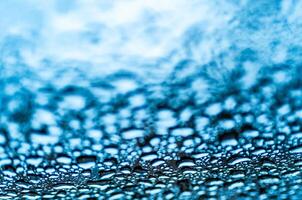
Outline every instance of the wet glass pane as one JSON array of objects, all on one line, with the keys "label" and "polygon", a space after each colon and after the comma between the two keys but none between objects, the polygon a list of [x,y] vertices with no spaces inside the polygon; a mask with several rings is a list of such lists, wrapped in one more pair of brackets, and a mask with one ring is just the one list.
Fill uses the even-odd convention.
[{"label": "wet glass pane", "polygon": [[26,0],[1,0],[0,5],[0,199],[227,199],[301,199],[302,189],[302,1],[284,0],[152,0],[148,1],[134,0],[115,1],[97,0],[56,0],[48,1]]}]

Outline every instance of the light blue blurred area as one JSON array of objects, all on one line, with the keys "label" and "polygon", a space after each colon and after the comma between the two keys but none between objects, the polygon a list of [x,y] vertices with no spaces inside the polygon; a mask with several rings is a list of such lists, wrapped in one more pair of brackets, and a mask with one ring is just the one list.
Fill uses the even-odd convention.
[{"label": "light blue blurred area", "polygon": [[[186,1],[178,0],[161,2],[157,0],[144,2],[135,0],[131,1],[73,1],[69,0],[59,1],[37,1],[33,0],[19,1],[15,0],[9,1],[2,0],[0,4],[0,38],[2,51],[18,51],[23,62],[29,67],[38,69],[46,59],[55,63],[68,62],[85,62],[92,66],[90,70],[84,69],[89,74],[100,74],[107,73],[108,69],[115,71],[121,69],[140,71],[143,75],[142,66],[151,66],[152,74],[169,74],[178,60],[189,59],[201,65],[206,64],[223,54],[229,54],[225,57],[230,66],[241,51],[251,50],[258,55],[257,61],[268,64],[283,63],[285,59],[300,60],[289,53],[295,49],[301,49],[300,24],[299,20],[300,14],[301,2],[288,0],[280,1],[250,1],[244,0],[230,1]],[[8,45],[7,40],[15,40],[14,44]]]},{"label": "light blue blurred area", "polygon": [[27,37],[32,40],[34,39],[32,33],[39,33],[41,30],[45,21],[45,17],[44,13],[40,10],[30,1],[18,1],[13,0],[11,1],[0,1],[0,11],[1,15],[0,24],[0,30],[1,28],[0,37],[1,41],[5,40],[5,37],[12,36]]},{"label": "light blue blurred area", "polygon": [[[151,65],[155,68],[159,68],[158,62],[169,59],[171,61],[161,72],[169,73],[174,63],[180,60],[188,54],[185,46],[189,43],[193,45],[190,38],[187,39],[187,32],[192,32],[191,29],[198,30],[197,34],[201,33],[206,37],[200,42],[204,47],[199,48],[205,53],[194,52],[191,56],[198,61],[208,62],[215,53],[211,50],[219,39],[217,33],[218,29],[227,26],[234,12],[234,5],[228,2],[222,3],[219,9],[215,8],[215,2],[210,4],[205,1],[193,1],[189,3],[182,1],[149,1],[145,3],[138,1],[49,1],[45,2],[30,0],[26,1],[0,1],[1,17],[1,27],[0,40],[4,51],[18,51],[24,63],[32,69],[37,68],[46,60],[50,60],[55,63],[68,62],[84,62],[94,66],[93,73],[86,69],[88,74],[99,73],[106,73],[105,67],[114,71],[121,69],[136,70]],[[16,41],[11,45],[7,45],[7,39]],[[207,41],[209,36],[214,34],[213,41]],[[187,47],[191,49],[196,47]]]}]

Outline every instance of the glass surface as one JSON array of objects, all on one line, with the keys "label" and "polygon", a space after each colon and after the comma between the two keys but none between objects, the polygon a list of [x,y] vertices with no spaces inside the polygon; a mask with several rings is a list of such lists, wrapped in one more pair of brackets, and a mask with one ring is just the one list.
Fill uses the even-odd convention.
[{"label": "glass surface", "polygon": [[301,199],[302,189],[302,1],[282,0],[153,0],[148,1],[134,0],[56,0],[48,1],[26,0],[0,0],[0,199],[212,199]]}]

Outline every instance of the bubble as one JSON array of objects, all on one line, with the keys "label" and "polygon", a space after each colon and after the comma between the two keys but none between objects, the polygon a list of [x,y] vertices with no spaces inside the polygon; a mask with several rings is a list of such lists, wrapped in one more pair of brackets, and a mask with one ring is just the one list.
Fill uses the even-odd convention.
[{"label": "bubble", "polygon": [[251,161],[251,159],[247,157],[240,157],[234,156],[236,157],[231,158],[228,163],[230,165],[234,165],[246,162]]},{"label": "bubble", "polygon": [[144,131],[142,130],[129,130],[124,132],[123,133],[123,137],[126,139],[133,139],[141,137],[144,135]]}]

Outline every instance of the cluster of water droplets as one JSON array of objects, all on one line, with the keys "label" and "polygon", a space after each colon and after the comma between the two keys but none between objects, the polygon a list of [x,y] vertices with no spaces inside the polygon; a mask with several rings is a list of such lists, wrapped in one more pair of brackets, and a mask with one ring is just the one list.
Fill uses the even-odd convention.
[{"label": "cluster of water droplets", "polygon": [[192,73],[184,74],[182,69],[188,69],[192,61],[181,61],[164,81],[156,84],[147,83],[134,73],[121,71],[99,79],[88,79],[75,75],[77,81],[62,83],[60,79],[45,83],[32,77],[24,77],[17,79],[14,74],[6,74],[6,79],[2,83],[3,88],[1,108],[0,151],[0,199],[24,198],[37,199],[69,198],[74,199],[208,199],[276,199],[297,199],[301,195],[302,177],[301,173],[302,159],[302,115],[300,66],[281,65],[261,68],[248,87],[244,81],[248,74],[240,67],[218,72],[221,76],[216,75],[214,64],[195,67]]},{"label": "cluster of water droplets", "polygon": [[[133,23],[125,24],[127,18],[112,16],[106,21],[104,9],[97,10],[97,3],[80,4],[72,15],[73,4],[63,2],[57,14],[49,4],[33,2],[13,20],[27,23],[29,27],[7,22],[4,16],[0,24],[4,31],[0,33],[0,199],[222,199],[302,199],[302,83],[300,10],[302,3],[298,1],[231,1],[201,1],[200,5],[194,1],[186,7],[178,0],[179,10],[173,6],[165,5],[162,14],[171,6],[173,12],[167,17],[159,16],[157,21],[145,31],[144,25],[156,16],[156,12],[140,24]],[[165,41],[171,44],[171,48],[165,49],[165,45],[159,45],[151,54],[147,49]],[[22,3],[5,12],[19,12],[27,3]],[[126,6],[122,4],[113,10],[118,13]],[[131,15],[136,9],[135,5],[129,13],[134,19],[139,18]],[[105,35],[94,32],[101,27]],[[8,6],[4,3],[1,8],[4,13]],[[110,23],[122,25],[110,28]],[[148,40],[146,49],[141,44]],[[97,16],[90,15],[91,8]],[[116,36],[119,42],[111,42]],[[105,24],[96,24],[102,19]],[[136,1],[142,8],[144,3]],[[180,13],[174,20],[168,20]],[[157,32],[156,23],[161,27]],[[151,7],[158,7],[154,2]],[[38,7],[32,10],[31,5]],[[177,31],[178,24],[182,29]]]}]

